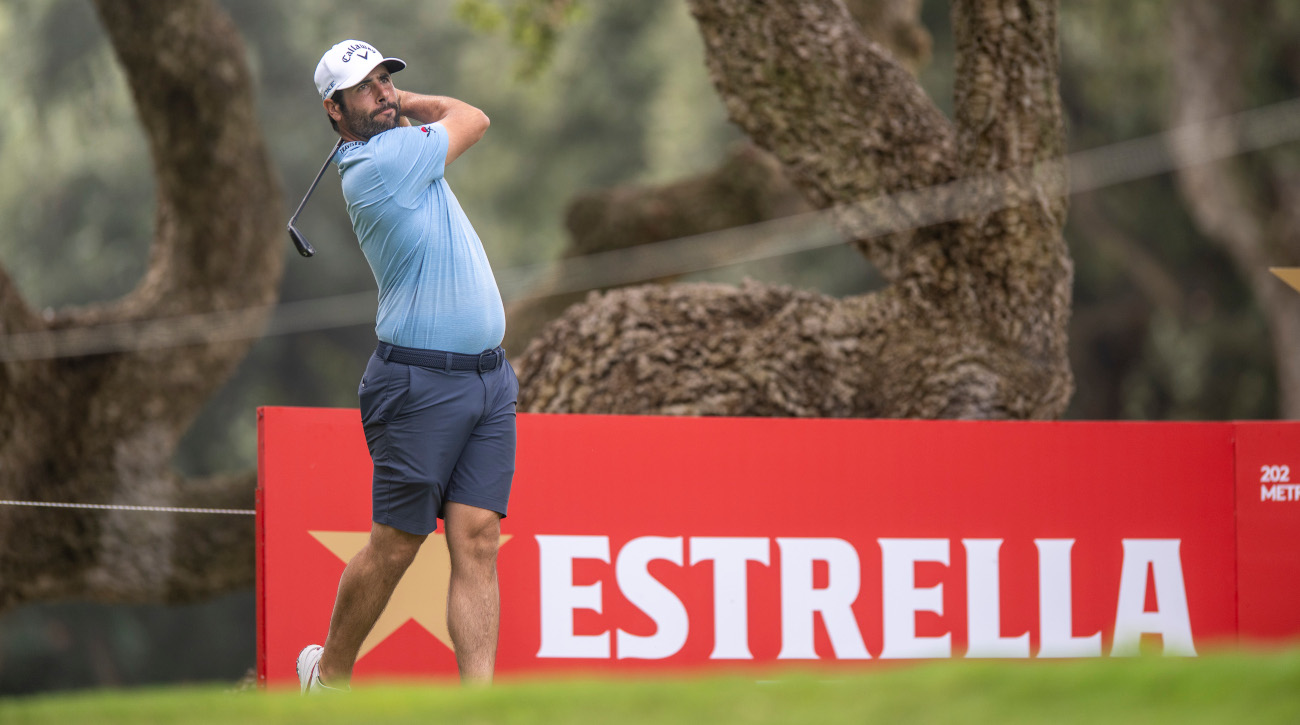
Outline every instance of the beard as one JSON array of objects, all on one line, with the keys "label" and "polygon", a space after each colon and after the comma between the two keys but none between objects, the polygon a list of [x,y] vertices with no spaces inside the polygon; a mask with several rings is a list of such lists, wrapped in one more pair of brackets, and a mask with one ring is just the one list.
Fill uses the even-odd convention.
[{"label": "beard", "polygon": [[[356,135],[367,140],[380,133],[397,127],[401,116],[400,103],[394,102],[377,109],[370,113],[348,109],[345,113],[345,120],[349,129]],[[394,115],[390,118],[381,114],[390,109],[395,111]]]}]

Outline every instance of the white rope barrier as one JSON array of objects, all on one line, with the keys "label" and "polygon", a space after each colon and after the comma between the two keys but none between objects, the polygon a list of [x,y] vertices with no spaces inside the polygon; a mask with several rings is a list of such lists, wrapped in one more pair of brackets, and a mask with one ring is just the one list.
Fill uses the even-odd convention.
[{"label": "white rope barrier", "polygon": [[48,502],[5,500],[0,500],[0,505],[77,509],[115,510],[179,513],[214,514],[225,515],[255,515],[256,510],[209,508],[197,508],[103,504]]},{"label": "white rope barrier", "polygon": [[[496,275],[504,302],[512,302],[671,277],[839,245],[846,241],[831,219],[851,213],[865,223],[862,238],[881,236],[994,211],[1001,207],[977,189],[994,181],[1025,173],[1054,176],[1068,169],[1071,195],[1175,171],[1183,166],[1209,162],[1300,140],[1300,98],[1230,116],[1180,127],[1154,135],[1078,152],[1063,158],[1046,161],[1034,168],[962,179],[944,185],[715,232],[561,260],[500,270]],[[0,363],[122,352],[293,334],[373,323],[377,293],[368,291],[272,305],[91,327],[0,335]]]}]

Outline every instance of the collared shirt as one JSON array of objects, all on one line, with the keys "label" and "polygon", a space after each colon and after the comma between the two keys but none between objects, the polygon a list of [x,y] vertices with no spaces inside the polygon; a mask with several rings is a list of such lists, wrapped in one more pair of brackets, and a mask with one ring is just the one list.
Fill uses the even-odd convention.
[{"label": "collared shirt", "polygon": [[441,122],[419,126],[399,127],[376,135],[368,141],[345,143],[334,157],[342,177],[342,188],[353,227],[380,290],[376,332],[379,339],[399,346],[473,354],[499,346],[505,332],[505,316],[500,294],[482,243],[443,176],[449,136]]}]

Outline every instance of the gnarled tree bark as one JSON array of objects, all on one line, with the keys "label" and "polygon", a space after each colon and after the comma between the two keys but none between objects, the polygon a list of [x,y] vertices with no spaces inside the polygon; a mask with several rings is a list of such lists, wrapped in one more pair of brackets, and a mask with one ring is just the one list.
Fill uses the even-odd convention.
[{"label": "gnarled tree bark", "polygon": [[[275,299],[284,261],[280,233],[281,196],[256,121],[252,80],[242,42],[231,20],[210,0],[100,0],[96,6],[128,79],[140,119],[148,136],[158,186],[155,236],[147,272],[139,285],[123,299],[39,316],[30,309],[6,275],[0,273],[0,334],[29,333],[270,305]],[[200,342],[182,348],[148,349],[65,358],[4,361],[0,369],[0,499],[158,506],[251,508],[255,474],[184,480],[170,468],[177,441],[206,401],[245,355],[251,342]],[[0,506],[0,610],[30,600],[73,597],[106,601],[179,601],[253,584],[253,525],[250,517]]]},{"label": "gnarled tree bark", "polygon": [[[523,408],[538,411],[753,415],[1001,418],[1053,418],[1064,412],[1072,387],[1066,349],[1072,267],[1061,233],[1066,214],[1065,185],[1061,173],[1031,174],[1033,165],[1060,157],[1065,139],[1059,98],[1055,1],[958,0],[952,15],[957,48],[955,120],[945,119],[911,76],[884,48],[866,38],[842,2],[756,3],[733,0],[692,0],[712,76],[733,120],[761,147],[779,159],[802,194],[817,207],[834,208],[843,231],[892,284],[885,291],[842,300],[764,285],[640,287],[592,295],[545,330],[521,360]],[[1000,199],[996,207],[953,222],[874,237],[865,233],[881,220],[866,217],[856,202],[952,182],[970,177],[964,188],[982,199]],[[888,201],[871,207],[907,229],[922,210]]]}]

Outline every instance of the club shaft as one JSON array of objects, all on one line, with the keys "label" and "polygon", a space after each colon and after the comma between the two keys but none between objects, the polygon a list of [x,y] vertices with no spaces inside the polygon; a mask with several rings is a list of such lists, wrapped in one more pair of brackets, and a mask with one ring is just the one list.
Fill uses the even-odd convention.
[{"label": "club shaft", "polygon": [[344,141],[340,138],[333,148],[304,196],[297,209],[289,221],[289,226],[293,226],[302,210],[337,152],[338,149]]}]

